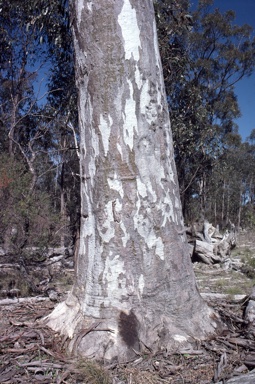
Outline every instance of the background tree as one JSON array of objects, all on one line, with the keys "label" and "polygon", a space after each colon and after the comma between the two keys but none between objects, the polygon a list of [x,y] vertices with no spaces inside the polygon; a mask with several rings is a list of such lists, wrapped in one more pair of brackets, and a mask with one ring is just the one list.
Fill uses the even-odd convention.
[{"label": "background tree", "polygon": [[[85,356],[124,361],[134,355],[134,350],[141,351],[146,344],[149,349],[174,348],[189,342],[189,337],[201,337],[214,330],[213,313],[202,300],[197,290],[183,224],[177,177],[174,161],[169,119],[162,73],[152,1],[128,1],[117,2],[77,0],[73,4],[72,16],[76,63],[76,82],[79,94],[81,193],[81,222],[80,245],[76,269],[76,279],[72,292],[64,303],[59,304],[48,318],[48,325],[73,338],[71,349]],[[84,338],[78,336],[84,328],[89,330]]]},{"label": "background tree", "polygon": [[[45,236],[54,227],[53,233],[57,233],[55,245],[60,238],[62,244],[70,244],[70,236],[76,232],[78,218],[77,211],[73,206],[74,202],[79,204],[79,184],[77,150],[74,138],[74,128],[68,128],[68,122],[77,123],[76,108],[71,108],[76,92],[73,82],[71,86],[73,62],[70,58],[73,54],[68,25],[67,8],[65,2],[15,1],[10,3],[2,2],[0,15],[1,23],[0,43],[2,47],[0,61],[0,117],[1,131],[0,146],[6,162],[5,166],[10,165],[10,171],[16,167],[22,169],[21,178],[25,175],[27,182],[22,184],[24,188],[20,199],[32,201],[45,201],[45,193],[50,194],[53,210],[53,217],[48,222],[48,229],[45,228]],[[27,233],[27,238],[32,239],[28,232],[32,230],[32,218],[27,209],[27,217],[19,215],[19,199],[9,199],[9,204],[2,207],[8,211],[8,220],[4,221],[9,224],[2,227],[1,238],[10,240],[14,222],[18,222],[27,229],[21,233]],[[44,80],[46,68],[51,67],[56,76],[57,68],[61,68],[62,81],[57,73],[58,83],[56,83],[53,76],[48,80],[49,85],[48,89]],[[14,236],[15,243],[8,241],[13,246],[7,250],[19,253],[21,244],[28,245],[27,241],[18,241]],[[52,224],[59,212],[61,217],[61,230]],[[7,159],[7,152],[12,157],[15,164],[14,168]],[[33,237],[34,246],[42,242]],[[10,212],[15,216],[15,220],[10,220]],[[63,102],[56,107],[61,97]],[[65,77],[71,80],[65,82]]]},{"label": "background tree", "polygon": [[254,221],[254,164],[255,158],[254,145],[249,144],[248,142],[242,143],[239,135],[235,134],[228,134],[225,138],[224,151],[218,160],[218,164],[213,171],[211,184],[215,191],[215,195],[211,190],[208,195],[215,196],[215,220],[226,225],[229,221],[236,224],[238,228],[241,226],[250,227]]},{"label": "background tree", "polygon": [[234,86],[243,76],[248,76],[254,71],[255,41],[252,37],[252,28],[246,25],[238,26],[234,24],[235,13],[231,11],[221,14],[218,9],[212,10],[213,0],[200,1],[196,12],[188,13],[188,1],[177,2],[170,0],[165,2],[157,1],[157,18],[161,53],[163,60],[164,75],[170,110],[175,147],[175,156],[180,184],[185,220],[194,220],[193,198],[199,196],[200,206],[198,211],[207,214],[208,187],[217,158],[221,155],[225,135],[232,132],[236,132],[237,128],[234,123],[234,119],[239,116],[239,109]]}]

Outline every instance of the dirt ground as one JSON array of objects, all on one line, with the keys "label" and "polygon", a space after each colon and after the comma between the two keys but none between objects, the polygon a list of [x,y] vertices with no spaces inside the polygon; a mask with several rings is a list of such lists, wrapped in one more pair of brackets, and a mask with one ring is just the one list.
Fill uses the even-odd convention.
[{"label": "dirt ground", "polygon": [[[228,266],[216,266],[194,265],[195,272],[201,292],[208,293],[226,293],[224,297],[207,298],[209,302],[218,312],[227,326],[227,330],[209,340],[194,344],[193,349],[181,353],[169,354],[165,352],[154,354],[148,352],[125,364],[108,366],[89,361],[82,361],[73,356],[69,356],[64,352],[68,341],[44,326],[40,321],[43,317],[52,311],[57,301],[62,300],[70,286],[72,278],[73,270],[66,268],[64,272],[56,274],[57,280],[51,283],[51,289],[57,294],[57,298],[49,295],[46,290],[36,297],[30,297],[25,299],[17,298],[2,298],[0,308],[0,383],[32,383],[59,384],[63,383],[114,384],[155,384],[160,383],[183,384],[210,384],[219,382],[224,383],[228,378],[249,372],[255,368],[255,328],[244,319],[243,314],[249,298],[248,296],[254,283],[254,278],[239,270],[233,269],[228,262]],[[238,249],[234,250],[231,258],[235,265],[247,258],[251,271],[253,258],[255,253],[253,239],[244,236],[239,239]],[[52,275],[48,267],[40,276],[46,278]],[[243,295],[241,300],[236,300],[237,294]]]}]

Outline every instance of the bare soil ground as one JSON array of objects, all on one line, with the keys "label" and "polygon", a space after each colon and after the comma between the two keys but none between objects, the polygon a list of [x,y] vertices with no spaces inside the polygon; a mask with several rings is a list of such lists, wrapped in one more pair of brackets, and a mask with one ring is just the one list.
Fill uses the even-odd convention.
[{"label": "bare soil ground", "polygon": [[[224,333],[199,343],[195,343],[192,350],[169,354],[165,350],[157,354],[147,353],[139,356],[133,361],[125,364],[108,366],[88,361],[82,361],[75,357],[67,355],[65,351],[67,341],[43,325],[40,321],[44,316],[51,312],[55,304],[47,295],[47,289],[41,288],[40,299],[31,296],[25,300],[5,298],[1,300],[0,311],[0,384],[32,383],[59,384],[63,383],[114,384],[155,384],[160,383],[183,384],[210,384],[219,382],[224,383],[228,378],[246,373],[255,368],[255,328],[244,320],[243,313],[248,300],[248,296],[237,302],[235,294],[249,295],[254,282],[253,258],[255,257],[255,243],[252,235],[245,234],[239,237],[239,245],[233,253],[231,260],[238,265],[246,260],[248,268],[244,267],[242,273],[240,269],[234,270],[230,265],[220,266],[194,265],[195,272],[201,292],[208,293],[223,293],[227,294],[224,299],[220,298],[210,299],[210,304],[218,311],[228,328]],[[70,268],[64,270],[60,268],[49,285],[57,292],[59,302],[64,298],[72,280],[73,272]],[[48,267],[40,273],[35,265],[36,272],[34,279],[36,287],[40,287],[40,283],[43,279],[52,277],[52,272]],[[17,276],[21,273],[19,287],[22,281],[22,274],[17,267]],[[15,281],[15,275],[11,269],[11,279]],[[4,284],[9,285],[8,280],[5,275]]]}]

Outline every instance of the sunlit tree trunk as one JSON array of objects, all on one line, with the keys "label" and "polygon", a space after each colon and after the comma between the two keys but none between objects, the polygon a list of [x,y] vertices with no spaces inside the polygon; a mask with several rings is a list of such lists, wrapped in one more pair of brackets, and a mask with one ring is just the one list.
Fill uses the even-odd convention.
[{"label": "sunlit tree trunk", "polygon": [[216,227],[218,225],[218,221],[217,208],[217,196],[215,196],[214,199],[214,226]]},{"label": "sunlit tree trunk", "polygon": [[237,225],[238,231],[241,227],[241,219],[242,207],[244,204],[243,199],[243,195],[242,186],[240,189],[240,195],[239,204],[237,218]]},{"label": "sunlit tree trunk", "polygon": [[186,344],[191,337],[202,337],[214,331],[216,325],[213,312],[205,304],[198,292],[193,272],[184,228],[174,159],[170,126],[158,47],[152,0],[99,0],[95,1],[77,0],[73,3],[74,37],[76,60],[76,77],[79,94],[81,189],[81,228],[76,280],[72,291],[65,303],[61,303],[48,318],[48,325],[72,338],[70,348],[83,355],[97,358],[126,360],[146,345],[154,350],[161,348],[174,349]]},{"label": "sunlit tree trunk", "polygon": [[230,187],[231,186],[227,185],[227,193],[226,200],[227,198],[226,205],[226,210],[225,219],[226,225],[229,221],[230,215]]}]

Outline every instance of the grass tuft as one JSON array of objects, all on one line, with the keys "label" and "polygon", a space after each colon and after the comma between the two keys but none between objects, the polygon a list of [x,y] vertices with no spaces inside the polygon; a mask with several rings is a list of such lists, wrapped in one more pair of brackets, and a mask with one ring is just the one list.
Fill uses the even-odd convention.
[{"label": "grass tuft", "polygon": [[106,369],[100,365],[100,364],[93,361],[87,360],[80,360],[77,365],[77,369],[78,373],[77,378],[82,384],[111,384],[112,382],[110,378],[110,376]]}]

